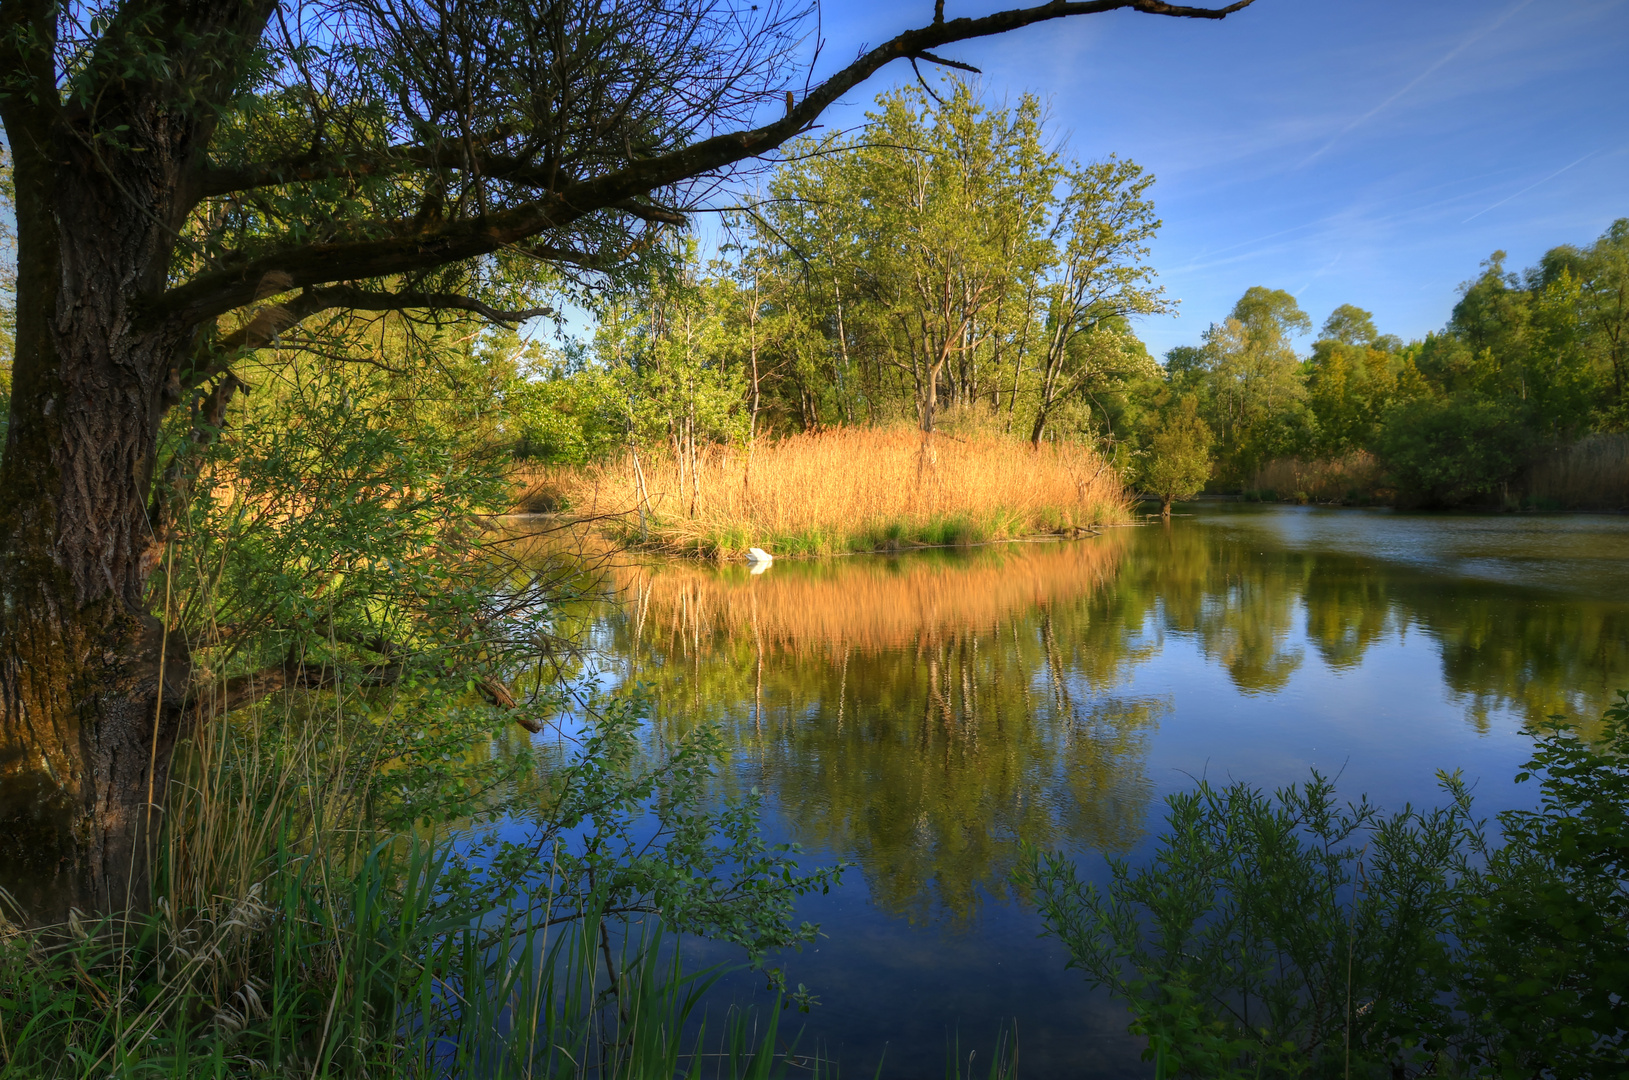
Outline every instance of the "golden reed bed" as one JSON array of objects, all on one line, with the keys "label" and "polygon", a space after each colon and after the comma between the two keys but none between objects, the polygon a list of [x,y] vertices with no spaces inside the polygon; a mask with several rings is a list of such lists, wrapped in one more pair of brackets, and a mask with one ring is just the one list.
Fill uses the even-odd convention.
[{"label": "golden reed bed", "polygon": [[814,564],[780,560],[763,575],[750,576],[744,568],[716,569],[682,561],[616,567],[611,574],[639,636],[709,643],[718,639],[758,641],[767,649],[805,654],[849,650],[869,652],[900,648],[969,627],[991,627],[1017,612],[1068,602],[1111,581],[1127,539],[1122,530],[1109,530],[1104,535],[1077,542],[1042,542],[1002,546],[946,561],[914,559],[902,565],[882,559],[864,558]]},{"label": "golden reed bed", "polygon": [[754,545],[779,553],[816,553],[989,540],[1071,530],[1128,518],[1130,504],[1115,468],[1086,446],[1059,444],[1032,449],[1027,442],[998,435],[935,436],[927,443],[914,428],[844,428],[759,443],[755,448],[710,447],[698,454],[628,454],[608,464],[546,470],[530,479],[534,490],[549,490],[575,514],[615,521],[625,538],[638,537],[658,547],[719,556],[735,555]]}]

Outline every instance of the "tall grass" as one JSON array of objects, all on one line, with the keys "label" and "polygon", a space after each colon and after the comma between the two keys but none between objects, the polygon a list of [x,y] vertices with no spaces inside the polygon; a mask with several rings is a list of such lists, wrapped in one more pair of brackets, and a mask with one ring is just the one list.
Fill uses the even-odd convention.
[{"label": "tall grass", "polygon": [[913,428],[842,428],[759,443],[752,448],[713,447],[698,456],[630,453],[611,463],[555,470],[531,479],[530,498],[545,502],[551,493],[578,514],[607,519],[620,538],[693,554],[729,556],[756,545],[778,554],[816,554],[972,543],[1073,530],[1126,519],[1129,503],[1116,469],[1087,446],[1048,443],[1034,449],[1026,442],[997,434],[937,435],[927,441]]},{"label": "tall grass", "polygon": [[1520,484],[1522,503],[1535,508],[1615,510],[1629,510],[1629,433],[1610,434],[1596,433],[1540,457],[1529,467]]},{"label": "tall grass", "polygon": [[1252,477],[1251,488],[1261,498],[1304,503],[1368,504],[1384,498],[1385,474],[1380,462],[1369,451],[1357,450],[1337,458],[1306,460],[1291,458],[1270,460]]},{"label": "tall grass", "polygon": [[26,928],[13,907],[0,920],[0,1075],[42,1078],[235,1075],[543,1078],[784,1075],[791,1057],[776,1009],[703,1016],[704,994],[721,972],[686,972],[673,934],[658,924],[612,922],[593,907],[571,919],[529,896],[492,904],[471,891],[456,836],[387,834],[370,826],[365,804],[377,761],[362,728],[346,728],[339,708],[299,709],[269,703],[205,725],[185,754],[157,846],[152,895],[123,914],[92,921],[76,912],[65,927]]}]

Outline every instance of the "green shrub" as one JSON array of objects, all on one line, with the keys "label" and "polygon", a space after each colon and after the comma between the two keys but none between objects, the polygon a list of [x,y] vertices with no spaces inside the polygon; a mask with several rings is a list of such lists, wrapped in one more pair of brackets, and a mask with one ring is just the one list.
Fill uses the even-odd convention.
[{"label": "green shrub", "polygon": [[1512,480],[1531,455],[1532,439],[1518,411],[1505,401],[1465,397],[1415,400],[1393,412],[1380,436],[1379,451],[1404,504],[1451,507],[1486,495]]},{"label": "green shrub", "polygon": [[1517,781],[1541,776],[1542,803],[1537,811],[1508,811],[1499,816],[1504,845],[1488,853],[1485,867],[1468,873],[1460,891],[1466,901],[1457,908],[1456,931],[1470,944],[1469,961],[1456,987],[1464,1008],[1484,1025],[1485,1057],[1496,1075],[1574,1077],[1620,1075],[1629,1065],[1629,885],[1629,696],[1608,710],[1604,739],[1594,746],[1554,725],[1540,738],[1537,752]]},{"label": "green shrub", "polygon": [[1501,844],[1490,845],[1458,775],[1441,776],[1451,802],[1444,808],[1383,814],[1365,800],[1341,806],[1323,776],[1267,796],[1243,783],[1219,789],[1207,785],[1170,797],[1167,834],[1148,867],[1111,858],[1106,887],[1082,882],[1064,857],[1032,851],[1018,877],[1088,980],[1122,997],[1164,1075],[1206,1077],[1383,1077],[1422,1075],[1579,1078],[1622,1075],[1629,1061],[1629,806],[1629,696],[1607,712],[1604,738],[1594,746],[1554,725],[1538,735],[1537,751],[1518,781],[1541,776],[1542,807],[1500,814]]}]

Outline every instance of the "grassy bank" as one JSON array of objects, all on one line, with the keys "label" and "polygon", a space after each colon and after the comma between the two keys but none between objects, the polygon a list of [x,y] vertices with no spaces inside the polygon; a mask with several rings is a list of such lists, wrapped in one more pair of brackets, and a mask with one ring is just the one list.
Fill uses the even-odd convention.
[{"label": "grassy bank", "polygon": [[[568,790],[590,788],[609,849],[632,818],[657,818],[655,857],[676,864],[706,856],[661,842],[676,827],[670,807],[646,815],[644,801],[655,786],[681,793],[680,817],[722,848],[721,823],[697,809],[698,784],[718,749],[704,738],[652,762],[635,753],[637,710],[615,704],[586,726],[579,749],[549,755],[517,733],[480,736],[480,725],[458,729],[453,704],[407,693],[382,702],[351,694],[268,702],[207,721],[184,748],[153,850],[151,890],[113,917],[74,913],[66,924],[38,927],[0,892],[0,1076],[42,1078],[301,1076],[597,1078],[671,1076],[764,1077],[783,1074],[791,1058],[815,1065],[777,1009],[710,1008],[705,993],[722,971],[685,968],[676,927],[654,916],[658,905],[694,922],[683,897],[655,899],[638,866],[613,855],[585,870],[585,857],[549,822],[581,813]],[[542,807],[534,848],[484,840],[483,819],[515,803]],[[457,817],[438,826],[419,813],[404,822],[387,805],[405,787],[418,787]],[[395,727],[424,727],[426,712],[446,718],[443,743],[403,750]],[[690,901],[733,902],[729,891]],[[771,853],[764,867],[793,869]]]},{"label": "grassy bank", "polygon": [[750,448],[714,447],[692,453],[627,453],[615,461],[583,467],[539,470],[526,477],[531,504],[567,506],[574,514],[600,519],[616,539],[689,554],[729,557],[756,545],[777,554],[820,554],[973,543],[1068,531],[1127,519],[1130,505],[1116,470],[1093,451],[1079,445],[1047,444],[1033,450],[1026,441],[991,434],[935,435],[929,443],[913,428],[875,429],[849,428],[760,442]]}]

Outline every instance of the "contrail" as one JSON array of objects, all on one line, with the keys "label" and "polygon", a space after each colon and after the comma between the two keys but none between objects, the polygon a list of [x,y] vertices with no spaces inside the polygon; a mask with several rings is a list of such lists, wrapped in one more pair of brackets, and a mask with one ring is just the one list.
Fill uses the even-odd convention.
[{"label": "contrail", "polygon": [[1523,195],[1576,166],[1599,152],[1598,150],[1589,152],[1571,163],[1513,194],[1489,206],[1465,219],[1461,224],[1467,224],[1478,217]]},{"label": "contrail", "polygon": [[1534,0],[1521,0],[1483,28],[1475,32],[1440,58],[1402,88],[1363,115],[1350,122],[1321,147],[1301,162],[1298,167],[1304,167],[1325,153],[1350,131],[1364,123],[1391,105],[1456,57],[1471,45],[1495,30],[1518,12],[1531,4]]}]

